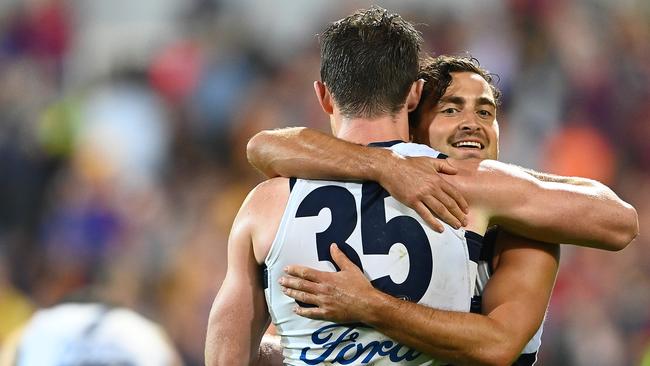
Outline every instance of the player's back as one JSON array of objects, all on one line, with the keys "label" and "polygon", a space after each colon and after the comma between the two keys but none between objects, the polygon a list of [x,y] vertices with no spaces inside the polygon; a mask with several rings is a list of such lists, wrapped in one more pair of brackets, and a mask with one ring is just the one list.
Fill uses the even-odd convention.
[{"label": "player's back", "polygon": [[[437,308],[458,311],[469,311],[474,278],[472,265],[469,260],[463,230],[456,230],[447,225],[444,233],[438,233],[429,228],[415,212],[395,200],[380,186],[374,182],[352,183],[328,181],[291,180],[292,186],[287,205],[274,241],[266,258],[265,293],[273,323],[282,339],[286,364],[295,365],[332,363],[351,364],[393,364],[410,365],[437,364],[430,357],[407,347],[362,324],[341,324],[304,318],[293,313],[292,309],[297,302],[283,294],[277,281],[284,274],[283,269],[286,265],[297,264],[328,271],[336,271],[328,249],[333,242],[358,266],[377,288],[394,296]],[[400,153],[408,154],[422,145],[400,144]]]}]

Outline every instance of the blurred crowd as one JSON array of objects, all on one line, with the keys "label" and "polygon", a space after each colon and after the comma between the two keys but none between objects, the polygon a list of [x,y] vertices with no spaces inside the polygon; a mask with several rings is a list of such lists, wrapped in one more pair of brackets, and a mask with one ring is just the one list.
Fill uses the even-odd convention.
[{"label": "blurred crowd", "polygon": [[[0,0],[0,343],[37,308],[52,306],[88,289],[103,299],[132,308],[161,324],[171,337],[187,365],[201,365],[208,311],[225,273],[227,237],[232,219],[248,191],[264,178],[245,161],[246,141],[259,130],[300,124],[327,131],[329,125],[312,92],[312,81],[319,78],[318,32],[328,22],[370,5],[368,1],[142,0]],[[505,98],[500,110],[501,160],[549,172],[595,178],[609,185],[638,210],[642,235],[624,251],[613,253],[564,246],[560,272],[547,318],[539,364],[586,366],[639,365],[650,347],[650,239],[644,232],[650,224],[650,66],[650,3],[643,0],[483,0],[399,1],[375,1],[418,25],[426,41],[426,50],[434,54],[471,54],[497,76]]]}]

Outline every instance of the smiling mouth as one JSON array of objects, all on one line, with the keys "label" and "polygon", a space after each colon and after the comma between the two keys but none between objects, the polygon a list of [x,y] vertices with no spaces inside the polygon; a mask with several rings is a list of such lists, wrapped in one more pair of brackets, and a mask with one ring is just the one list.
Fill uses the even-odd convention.
[{"label": "smiling mouth", "polygon": [[484,148],[484,146],[482,143],[474,141],[458,141],[460,142],[453,143],[452,146],[456,148],[461,148],[478,149],[480,150]]}]

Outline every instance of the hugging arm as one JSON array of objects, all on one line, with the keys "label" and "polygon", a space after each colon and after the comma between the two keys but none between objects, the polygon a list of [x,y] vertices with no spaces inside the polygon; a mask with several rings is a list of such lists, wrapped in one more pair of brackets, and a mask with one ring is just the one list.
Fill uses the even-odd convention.
[{"label": "hugging arm", "polygon": [[610,250],[620,250],[627,246],[638,234],[638,222],[636,210],[632,206],[618,198],[612,191],[600,184],[591,183],[577,184],[570,184],[557,181],[543,181],[534,177],[521,168],[491,160],[478,161],[456,160],[451,163],[459,169],[459,174],[445,177],[457,186],[473,207],[485,209],[491,223],[500,225],[517,234],[546,242],[565,243]]},{"label": "hugging arm", "polygon": [[249,210],[250,201],[248,198],[234,221],[228,244],[228,267],[226,277],[215,299],[210,312],[206,341],[205,353],[206,365],[212,366],[223,365],[250,365],[258,362],[260,341],[270,321],[265,301],[259,268],[254,256],[251,231],[252,220]]},{"label": "hugging arm", "polygon": [[576,177],[560,176],[552,174],[534,171],[535,170],[524,168],[520,168],[530,175],[543,182],[552,182],[584,187],[595,195],[601,197],[601,199],[617,202],[622,206],[626,206],[629,208],[628,204],[620,199],[612,189],[598,181],[592,179],[581,177]]},{"label": "hugging arm", "polygon": [[382,161],[392,158],[392,152],[386,150],[368,149],[360,145],[345,141],[312,129],[300,127],[261,131],[250,139],[247,146],[247,156],[250,163],[268,177],[282,176],[287,177],[295,176],[306,179],[359,180],[370,180],[379,181]]},{"label": "hugging arm", "polygon": [[467,203],[457,189],[443,179],[439,173],[455,174],[456,170],[444,160],[425,157],[404,157],[387,149],[372,148],[348,142],[308,128],[296,127],[276,130],[263,131],[254,136],[248,143],[247,152],[249,162],[269,177],[282,176],[308,179],[365,180],[377,181],[397,200],[412,208],[434,229],[440,232],[443,228],[438,219],[443,221],[456,228],[465,223],[465,214],[468,208]]},{"label": "hugging arm", "polygon": [[340,272],[322,272],[299,266],[290,266],[286,277],[281,280],[288,296],[318,306],[313,308],[297,308],[297,313],[311,318],[342,322],[364,322],[397,341],[447,362],[466,365],[510,365],[540,326],[549,300],[558,266],[558,246],[550,246],[546,243],[539,243],[502,233],[497,240],[502,249],[497,270],[484,292],[483,315],[434,309],[390,296],[374,288],[359,269],[335,246],[331,247],[332,257],[340,268]]}]

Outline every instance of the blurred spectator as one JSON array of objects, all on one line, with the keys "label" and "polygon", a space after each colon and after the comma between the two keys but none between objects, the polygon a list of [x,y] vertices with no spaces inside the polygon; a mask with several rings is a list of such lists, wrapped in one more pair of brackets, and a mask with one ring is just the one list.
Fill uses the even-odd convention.
[{"label": "blurred spectator", "polygon": [[616,159],[612,148],[609,143],[598,130],[590,125],[564,126],[547,140],[543,150],[542,170],[550,173],[567,176],[579,176],[597,180],[609,185],[613,184],[616,165]]}]

